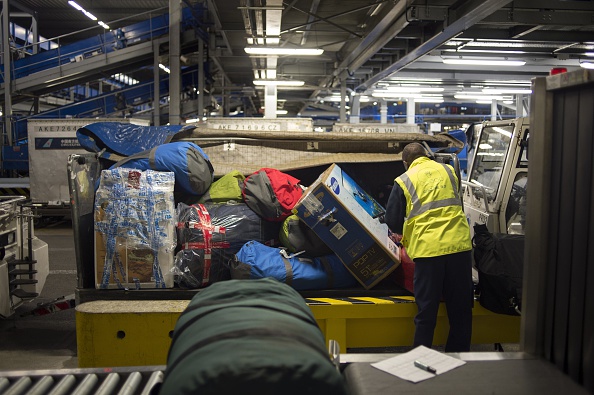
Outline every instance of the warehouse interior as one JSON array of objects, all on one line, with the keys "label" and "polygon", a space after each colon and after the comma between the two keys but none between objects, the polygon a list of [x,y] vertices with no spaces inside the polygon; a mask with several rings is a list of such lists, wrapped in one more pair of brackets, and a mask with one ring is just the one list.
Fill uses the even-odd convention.
[{"label": "warehouse interior", "polygon": [[[534,79],[566,72],[590,84],[594,62],[594,2],[579,0],[285,0],[77,0],[2,0],[2,49],[0,83],[2,136],[1,177],[27,178],[30,164],[25,154],[29,143],[28,125],[48,121],[76,125],[76,119],[120,120],[144,126],[196,125],[214,119],[310,121],[315,131],[330,132],[336,124],[415,124],[425,136],[467,128],[479,122],[532,117],[537,104],[540,116],[549,109],[533,96]],[[575,303],[581,311],[575,319],[557,302],[555,317],[534,300],[543,300],[543,269],[532,268],[535,280],[528,285],[534,314],[522,315],[522,333],[536,336],[508,346],[529,352],[533,377],[547,377],[538,385],[554,394],[562,383],[578,393],[592,391],[592,380],[584,373],[592,364],[592,353],[587,332],[591,325],[591,302],[574,302],[583,297],[574,291],[565,306]],[[77,367],[73,311],[53,312],[52,317],[30,317],[36,306],[28,305],[22,316],[3,322],[2,331],[15,339],[10,343],[5,337],[6,359],[0,370],[9,370],[11,357],[20,364],[39,357],[31,366],[69,369]],[[59,222],[38,230],[38,236],[50,241],[50,261],[60,263],[52,268],[43,301],[62,300],[83,278],[75,264],[75,245],[63,241],[73,236],[70,223]],[[546,137],[533,138],[534,157],[541,166],[534,181],[542,194],[563,189],[567,195],[582,193],[577,183],[562,184],[556,162],[571,170],[569,151],[581,145],[570,137],[550,153],[544,139],[555,135],[548,124]],[[555,201],[544,200],[543,206],[531,205],[532,232],[566,225],[559,242],[570,243],[568,225],[555,214]],[[522,359],[503,352],[493,359],[506,359],[505,368],[495,368],[496,374],[514,373],[501,390],[524,393],[532,387],[513,384],[522,380]],[[547,242],[542,234],[530,240],[528,258],[550,262],[539,247]],[[454,392],[459,391],[458,373],[426,387],[427,393],[442,391],[444,384]],[[556,117],[555,129],[586,134],[592,120],[562,125]],[[50,358],[52,347],[38,338],[37,328],[48,328],[60,349]],[[137,367],[145,379],[166,366]],[[592,278],[583,266],[572,274],[572,281]],[[362,371],[368,386],[378,373],[367,365]],[[547,169],[561,188],[547,189]],[[345,356],[345,363],[370,362],[353,355]],[[548,223],[533,220],[549,209]],[[135,368],[120,369],[122,377],[133,376]],[[581,152],[579,163],[589,168],[588,158]],[[5,374],[13,384],[20,373]],[[550,325],[541,330],[534,327],[543,322]],[[312,50],[315,54],[300,54],[299,50]],[[180,293],[175,299],[184,299],[189,293]],[[95,370],[101,380],[107,375]],[[568,199],[563,207],[574,207]],[[580,282],[577,291],[587,288]],[[559,87],[545,88],[552,93]]]},{"label": "warehouse interior", "polygon": [[[276,98],[274,111],[269,108],[269,116],[312,117],[323,127],[334,121],[378,121],[382,105],[387,106],[390,122],[407,122],[406,101],[416,100],[416,114],[427,116],[416,121],[459,124],[527,113],[527,93],[531,78],[546,75],[555,67],[572,71],[590,65],[593,3],[589,1],[504,1],[356,1],[260,1],[238,0],[221,2],[186,0],[175,6],[187,10],[179,14],[180,42],[168,42],[169,21],[161,22],[160,27],[135,25],[170,12],[172,5],[167,1],[92,1],[75,3],[82,11],[63,1],[18,0],[9,2],[10,44],[14,48],[10,59],[15,62],[15,78],[11,90],[11,120],[32,116],[45,117],[123,116],[147,119],[154,124],[155,94],[131,89],[169,76],[155,64],[171,70],[180,81],[181,99],[179,115],[162,108],[158,124],[215,116],[264,116],[266,96]],[[31,81],[23,61],[46,48],[68,46],[73,51],[57,63],[34,62],[39,69],[55,69],[40,80]],[[245,47],[262,46],[285,50],[300,49],[322,50],[320,55],[247,55]],[[115,106],[79,104],[104,95],[111,95]],[[263,85],[268,80],[303,82],[301,86]],[[158,106],[166,106],[167,91],[163,91]],[[3,86],[0,101],[5,102],[8,92]],[[92,62],[98,58],[108,58],[105,62]],[[508,61],[510,65],[499,66],[499,61]],[[76,104],[78,108],[69,111],[66,107]],[[171,49],[180,53],[172,57]]]}]

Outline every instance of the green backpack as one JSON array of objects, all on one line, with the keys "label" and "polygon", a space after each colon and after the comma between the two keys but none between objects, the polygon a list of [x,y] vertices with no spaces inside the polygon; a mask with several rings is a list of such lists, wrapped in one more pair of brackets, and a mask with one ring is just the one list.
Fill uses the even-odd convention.
[{"label": "green backpack", "polygon": [[197,203],[222,203],[233,200],[239,202],[243,202],[242,192],[242,188],[245,176],[237,170],[233,170],[212,183],[208,190],[200,199]]}]

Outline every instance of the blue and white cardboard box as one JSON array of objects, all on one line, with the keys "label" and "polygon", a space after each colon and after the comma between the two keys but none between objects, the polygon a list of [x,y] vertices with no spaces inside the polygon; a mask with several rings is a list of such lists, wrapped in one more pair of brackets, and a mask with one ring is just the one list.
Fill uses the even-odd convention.
[{"label": "blue and white cardboard box", "polygon": [[332,164],[305,192],[292,211],[313,230],[335,253],[347,268],[366,289],[370,289],[387,276],[400,264],[400,249],[389,237],[389,228],[378,219],[385,212],[382,206],[370,195],[360,188],[355,181],[336,164]]}]

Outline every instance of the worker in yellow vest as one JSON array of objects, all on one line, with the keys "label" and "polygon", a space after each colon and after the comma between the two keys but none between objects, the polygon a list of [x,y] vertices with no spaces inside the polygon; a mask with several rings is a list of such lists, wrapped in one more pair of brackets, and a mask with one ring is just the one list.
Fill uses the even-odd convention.
[{"label": "worker in yellow vest", "polygon": [[402,158],[406,172],[396,179],[387,203],[385,221],[392,231],[402,235],[401,243],[415,264],[414,279],[414,294],[418,310],[414,320],[415,326],[414,347],[421,345],[431,348],[432,344],[440,300],[445,301],[450,328],[445,348],[445,352],[464,352],[470,350],[472,326],[473,289],[472,270],[472,245],[469,226],[463,211],[458,184],[458,180],[452,167],[435,161],[429,158],[424,147],[418,143],[410,143],[403,149]]}]

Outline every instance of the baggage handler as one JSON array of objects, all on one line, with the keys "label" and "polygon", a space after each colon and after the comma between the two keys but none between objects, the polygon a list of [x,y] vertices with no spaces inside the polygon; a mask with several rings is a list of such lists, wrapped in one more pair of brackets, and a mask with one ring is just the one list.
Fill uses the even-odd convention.
[{"label": "baggage handler", "polygon": [[403,150],[402,159],[407,172],[396,178],[387,203],[385,221],[392,231],[403,236],[400,241],[415,264],[414,277],[414,294],[418,310],[414,320],[415,324],[414,347],[421,345],[431,348],[433,339],[439,305],[441,300],[445,301],[450,328],[444,352],[465,352],[470,350],[472,326],[473,289],[471,252],[472,246],[469,226],[463,210],[458,188],[458,181],[452,166],[439,163],[429,158],[423,146],[418,143],[410,143]]}]

